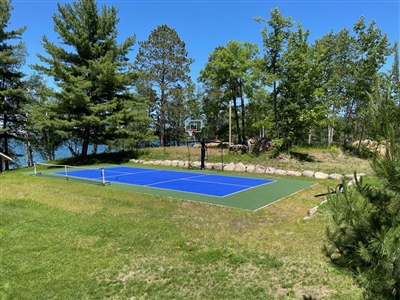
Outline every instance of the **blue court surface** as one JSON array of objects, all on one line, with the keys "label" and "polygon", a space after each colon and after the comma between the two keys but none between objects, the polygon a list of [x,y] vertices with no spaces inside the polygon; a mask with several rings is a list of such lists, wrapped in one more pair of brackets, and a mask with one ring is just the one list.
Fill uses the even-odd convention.
[{"label": "blue court surface", "polygon": [[[115,183],[132,185],[166,190],[183,192],[196,194],[215,197],[225,197],[274,182],[274,180],[256,178],[221,175],[205,173],[165,170],[157,169],[120,166],[116,167],[107,167],[103,169],[82,169],[68,170],[68,177],[96,180],[100,181],[104,180],[108,183]],[[55,172],[54,174],[65,176],[65,172]]]}]

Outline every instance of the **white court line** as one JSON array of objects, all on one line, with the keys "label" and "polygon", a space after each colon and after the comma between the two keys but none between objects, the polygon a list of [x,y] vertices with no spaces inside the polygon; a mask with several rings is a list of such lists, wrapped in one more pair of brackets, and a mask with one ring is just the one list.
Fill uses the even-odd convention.
[{"label": "white court line", "polygon": [[225,195],[220,197],[221,198],[225,198],[225,197],[240,193],[250,189],[262,186],[276,182],[276,180],[272,180],[268,182],[266,182],[263,184],[255,186],[251,186],[246,189],[245,189],[235,192],[228,194]]},{"label": "white court line", "polygon": [[133,173],[127,172],[108,171],[106,172],[108,173],[117,173],[113,175],[108,175],[104,177],[106,178],[114,178],[122,176],[137,175],[138,173],[138,175],[147,173],[151,173],[160,172],[160,170],[155,170],[157,171],[152,170],[150,171],[145,171]]},{"label": "white court line", "polygon": [[[183,180],[192,180],[189,178],[195,178],[202,177],[210,175],[211,174],[201,174],[200,176],[200,174],[196,176],[186,177],[178,178],[164,181],[154,182],[150,184],[144,185],[142,186],[149,186],[161,184],[171,182]],[[207,182],[206,180],[205,182]]]},{"label": "white court line", "polygon": [[[262,184],[249,186],[249,185],[234,184],[228,183],[211,181],[203,180],[196,180],[196,178],[204,177],[209,176],[214,174],[198,174],[195,176],[183,177],[179,178],[161,181],[143,185],[140,184],[128,183],[127,184],[135,185],[145,187],[155,187],[159,189],[195,194],[203,195],[212,197],[223,198],[236,194],[243,192],[247,190],[265,185],[275,182],[277,180],[269,180],[269,182],[265,182]],[[238,191],[221,196],[214,195],[206,193],[199,193],[188,191],[183,191],[178,189],[168,188],[164,188],[156,187],[156,185],[171,182],[178,181],[182,181],[182,180],[207,183],[212,184],[216,184],[228,186],[245,187],[245,188]],[[127,173],[120,173],[123,175],[114,176],[116,175],[110,176],[105,176],[106,179],[110,177],[114,178],[120,176],[141,174],[150,173],[163,172],[166,170],[148,170],[150,171],[145,171],[133,173],[125,172]],[[117,173],[119,172],[113,171],[108,171]],[[263,178],[259,180],[264,180]]]},{"label": "white court line", "polygon": [[222,182],[209,181],[201,180],[193,180],[190,178],[182,178],[182,180],[185,180],[197,182],[209,183],[216,184],[232,186],[243,187],[251,188],[264,185],[265,184],[269,183],[270,182],[265,182],[261,184],[257,185],[249,185],[237,184]]}]

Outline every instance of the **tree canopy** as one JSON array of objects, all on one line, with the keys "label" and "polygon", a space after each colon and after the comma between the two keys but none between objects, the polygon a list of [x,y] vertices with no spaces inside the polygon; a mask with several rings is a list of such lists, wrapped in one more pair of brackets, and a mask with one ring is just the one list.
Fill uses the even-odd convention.
[{"label": "tree canopy", "polygon": [[[267,20],[259,17],[253,19],[266,25],[261,31],[263,50],[251,42],[231,40],[224,45],[217,45],[200,73],[197,87],[190,77],[190,68],[193,61],[186,49],[186,45],[175,30],[164,23],[151,31],[147,40],[139,41],[135,60],[130,62],[130,54],[134,52],[135,35],[128,36],[120,44],[117,28],[119,22],[118,11],[114,6],[98,6],[96,0],[81,0],[58,5],[58,12],[53,16],[54,30],[58,36],[58,41],[52,41],[46,36],[42,37],[43,53],[39,54],[40,63],[31,66],[37,73],[27,78],[19,71],[27,54],[23,42],[11,44],[11,40],[21,39],[24,28],[6,32],[11,9],[10,1],[2,0],[2,22],[1,35],[0,140],[3,151],[10,154],[9,140],[24,141],[27,150],[39,152],[49,160],[58,147],[67,146],[73,155],[87,156],[89,146],[108,145],[108,149],[118,150],[145,146],[154,141],[156,135],[161,146],[180,142],[183,137],[183,124],[187,117],[206,120],[204,129],[210,139],[228,139],[228,108],[232,105],[234,143],[245,143],[250,138],[258,135],[271,137],[282,152],[297,144],[334,144],[353,150],[354,142],[372,137],[373,131],[368,115],[369,97],[375,76],[391,84],[393,94],[399,94],[398,43],[390,44],[387,35],[381,32],[374,21],[367,23],[363,17],[356,21],[353,28],[329,33],[314,41],[309,41],[310,29],[303,29],[301,24],[282,14],[278,8],[272,9]],[[395,63],[390,71],[382,72],[388,58],[394,54]],[[361,154],[359,142],[357,151]]]},{"label": "tree canopy", "polygon": [[[43,36],[43,46],[49,56],[38,55],[44,65],[34,65],[35,69],[54,78],[59,90],[54,93],[56,114],[53,123],[58,135],[70,149],[73,154],[77,154],[71,142],[75,142],[82,145],[81,156],[86,157],[89,145],[107,144],[107,141],[131,138],[131,132],[127,126],[138,120],[138,115],[146,113],[143,103],[131,90],[135,80],[135,76],[126,56],[135,42],[135,36],[128,37],[121,45],[117,44],[117,31],[116,26],[119,21],[116,8],[103,6],[100,13],[94,0],[83,0],[58,6],[59,13],[53,16],[56,31],[63,43],[59,46],[48,40],[47,36]],[[139,117],[139,122],[145,122],[144,117]]]},{"label": "tree canopy", "polygon": [[156,120],[156,126],[159,136],[160,146],[165,146],[165,129],[169,126],[167,117],[168,111],[168,103],[172,98],[181,96],[184,88],[189,85],[190,81],[189,73],[190,71],[190,65],[194,60],[189,58],[185,47],[185,43],[180,39],[176,30],[171,28],[166,25],[161,25],[152,31],[147,40],[139,42],[140,47],[135,62],[135,66],[139,73],[143,85],[147,87],[149,92],[153,92],[157,95],[155,108]]},{"label": "tree canopy", "polygon": [[[26,29],[26,26],[15,30],[7,31],[11,14],[12,8],[10,0],[0,0],[0,151],[10,156],[14,154],[11,148],[10,140],[24,140],[24,124],[27,118],[23,113],[22,107],[26,101],[24,90],[24,86],[23,77],[25,76],[20,70],[25,62],[25,58],[27,54],[24,43],[21,41],[13,45],[13,40],[18,40],[22,39],[22,35]],[[9,170],[8,160],[4,169]]]}]

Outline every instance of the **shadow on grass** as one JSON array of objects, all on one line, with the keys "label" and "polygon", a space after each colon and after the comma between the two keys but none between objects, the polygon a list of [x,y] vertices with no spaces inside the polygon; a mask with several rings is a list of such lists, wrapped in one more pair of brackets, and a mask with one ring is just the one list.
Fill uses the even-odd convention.
[{"label": "shadow on grass", "polygon": [[303,153],[298,152],[290,151],[290,155],[294,158],[300,161],[311,162],[316,162],[315,158],[309,154]]}]

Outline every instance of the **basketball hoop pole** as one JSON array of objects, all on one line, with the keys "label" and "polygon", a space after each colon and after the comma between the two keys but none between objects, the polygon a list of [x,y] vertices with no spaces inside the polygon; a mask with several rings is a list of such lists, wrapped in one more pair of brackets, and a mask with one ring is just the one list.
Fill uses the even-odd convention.
[{"label": "basketball hoop pole", "polygon": [[192,136],[194,135],[197,140],[201,143],[201,165],[200,169],[205,171],[205,162],[206,148],[206,144],[205,139],[202,137],[201,132],[202,128],[203,130],[203,121],[200,119],[196,120],[192,120],[189,118],[185,120],[185,131],[190,135],[188,136]]},{"label": "basketball hoop pole", "polygon": [[201,135],[199,132],[194,132],[196,138],[201,144],[201,164],[200,168],[201,170],[205,170],[205,161],[206,145],[205,140]]}]

